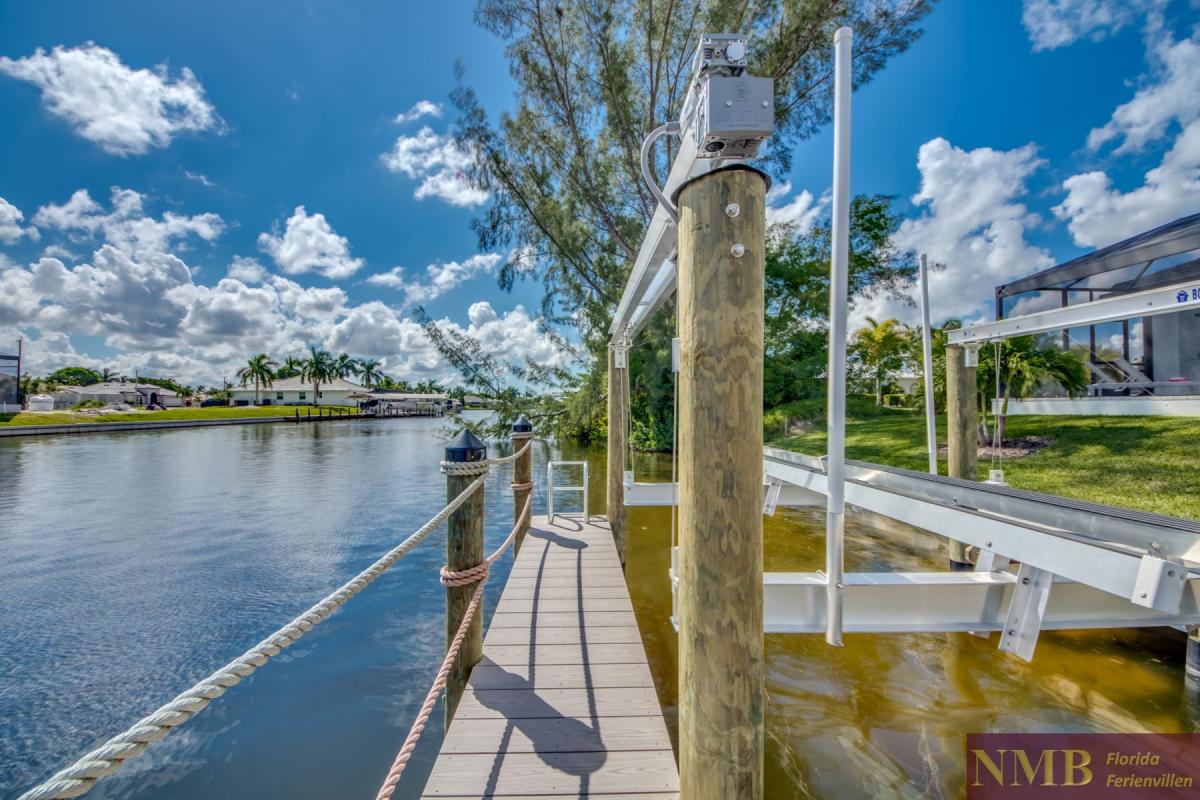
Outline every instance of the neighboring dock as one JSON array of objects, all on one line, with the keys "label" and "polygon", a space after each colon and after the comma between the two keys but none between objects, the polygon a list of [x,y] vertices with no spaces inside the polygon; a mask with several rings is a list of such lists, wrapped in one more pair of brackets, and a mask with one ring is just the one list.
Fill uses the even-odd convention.
[{"label": "neighboring dock", "polygon": [[423,795],[427,798],[492,798],[536,796],[541,799],[598,797],[661,800],[679,797],[677,767],[611,532],[605,519],[594,517],[589,525],[579,517],[557,515],[552,526],[545,516],[534,517],[487,631],[482,660],[474,669]]}]

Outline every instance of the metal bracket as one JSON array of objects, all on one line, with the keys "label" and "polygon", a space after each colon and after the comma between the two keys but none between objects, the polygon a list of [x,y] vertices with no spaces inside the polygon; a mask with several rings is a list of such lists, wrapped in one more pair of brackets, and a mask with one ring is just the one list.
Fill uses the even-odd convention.
[{"label": "metal bracket", "polygon": [[[987,573],[995,572],[1007,574],[1008,567],[1010,563],[1009,559],[999,555],[994,551],[985,549],[980,549],[977,554],[974,572]],[[989,588],[984,611],[990,616],[999,616],[999,610],[1005,589],[1001,586]],[[973,635],[986,639],[990,638],[990,631],[970,631]]]},{"label": "metal bracket", "polygon": [[678,373],[680,369],[680,362],[681,358],[680,349],[680,339],[676,337],[672,339],[672,371]]},{"label": "metal bracket", "polygon": [[783,486],[783,480],[773,477],[766,477],[767,482],[766,489],[764,493],[763,514],[767,516],[774,516]]},{"label": "metal bracket", "polygon": [[679,573],[679,550],[678,546],[671,547],[671,565],[669,569],[669,579],[671,587],[672,606],[671,611],[670,622],[677,634],[679,630],[678,603]]},{"label": "metal bracket", "polygon": [[974,342],[964,344],[964,367],[977,367],[979,363],[979,351],[982,344],[978,342]]},{"label": "metal bracket", "polygon": [[1131,602],[1137,605],[1169,613],[1179,613],[1184,586],[1188,577],[1188,570],[1183,564],[1150,555],[1146,555],[1141,559],[1134,586]]},{"label": "metal bracket", "polygon": [[1001,635],[999,650],[1009,652],[1027,661],[1031,662],[1041,628],[1053,580],[1052,572],[1021,564]]},{"label": "metal bracket", "polygon": [[628,344],[609,345],[613,351],[614,367],[619,369],[623,369],[627,368],[627,355],[629,348]]}]

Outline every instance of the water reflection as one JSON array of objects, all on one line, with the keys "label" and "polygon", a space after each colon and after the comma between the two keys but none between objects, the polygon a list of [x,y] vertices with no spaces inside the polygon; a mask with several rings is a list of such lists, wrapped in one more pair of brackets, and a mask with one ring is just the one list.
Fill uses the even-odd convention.
[{"label": "water reflection", "polygon": [[[772,635],[766,637],[768,706],[766,795],[771,798],[960,797],[963,789],[963,756],[967,732],[1008,731],[1124,731],[1187,732],[1200,730],[1200,695],[1184,686],[1184,634],[1167,629],[1048,633],[1041,635],[1032,665],[997,652],[997,636],[986,639],[969,634],[897,635],[847,634],[845,648],[828,648],[820,636]],[[669,509],[641,508],[629,510],[629,575],[633,600],[657,687],[675,737],[677,647],[669,621]],[[945,561],[937,539],[897,523],[851,515],[847,523],[847,570],[942,570]],[[814,571],[823,567],[824,520],[820,510],[782,509],[765,521],[765,565],[770,571]],[[670,480],[670,459],[643,455],[634,460],[639,480]],[[593,490],[593,508],[604,508],[603,486]],[[604,456],[593,453],[593,474],[602,474]]]}]

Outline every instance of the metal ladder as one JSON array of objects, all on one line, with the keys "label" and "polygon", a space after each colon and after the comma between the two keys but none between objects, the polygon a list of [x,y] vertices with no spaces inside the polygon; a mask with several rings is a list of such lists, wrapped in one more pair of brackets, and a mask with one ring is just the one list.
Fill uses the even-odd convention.
[{"label": "metal ladder", "polygon": [[[580,492],[582,497],[584,524],[590,524],[590,517],[588,509],[588,491],[589,469],[587,461],[548,461],[547,466],[547,518],[549,524],[553,524],[555,515],[554,510],[554,491],[565,492]],[[573,466],[582,467],[582,484],[569,486],[554,486],[554,467],[571,467]]]}]

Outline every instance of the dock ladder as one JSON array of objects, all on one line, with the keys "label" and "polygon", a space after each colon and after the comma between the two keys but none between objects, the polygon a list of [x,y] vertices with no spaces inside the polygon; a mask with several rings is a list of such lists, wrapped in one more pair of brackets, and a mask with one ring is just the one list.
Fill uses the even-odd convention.
[{"label": "dock ladder", "polygon": [[[547,513],[548,523],[552,525],[555,517],[554,506],[554,492],[579,492],[582,497],[582,505],[584,524],[590,524],[588,500],[589,467],[586,461],[548,461],[547,466]],[[561,486],[555,486],[554,481],[554,467],[582,467],[582,481],[581,485]]]}]

